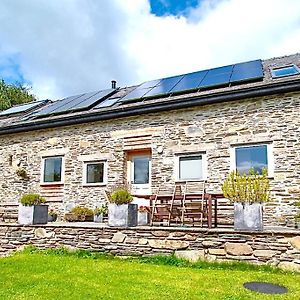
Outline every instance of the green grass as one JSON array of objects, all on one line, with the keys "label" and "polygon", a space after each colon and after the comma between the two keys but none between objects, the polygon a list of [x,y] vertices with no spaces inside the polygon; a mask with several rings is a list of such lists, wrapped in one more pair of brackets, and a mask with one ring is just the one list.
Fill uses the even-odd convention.
[{"label": "green grass", "polygon": [[[300,274],[285,272],[269,267],[257,267],[245,264],[213,264],[202,262],[195,264],[169,257],[119,259],[108,256],[82,251],[76,252],[71,254],[62,249],[41,252],[31,248],[12,256],[0,259],[0,299],[84,299],[201,299],[290,299],[300,299]],[[282,295],[268,295],[255,293],[244,289],[242,284],[247,281],[265,281],[286,286],[289,290],[288,294]]]}]

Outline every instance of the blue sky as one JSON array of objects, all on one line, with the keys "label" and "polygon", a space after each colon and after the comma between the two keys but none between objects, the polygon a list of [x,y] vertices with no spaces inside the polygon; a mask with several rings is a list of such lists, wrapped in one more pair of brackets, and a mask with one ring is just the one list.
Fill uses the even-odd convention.
[{"label": "blue sky", "polygon": [[175,1],[177,0],[150,0],[151,12],[152,13],[158,16],[173,15],[178,16],[187,14],[189,9],[194,8],[198,6],[199,2],[198,0],[187,0],[185,1],[181,0]]},{"label": "blue sky", "polygon": [[0,0],[0,77],[9,82],[19,81],[31,84],[34,92],[40,98],[56,99],[75,94],[109,88],[111,80],[117,80],[118,86],[126,86],[135,85],[146,81],[254,59],[286,55],[299,52],[300,28],[300,0],[190,0],[184,1],[156,0],[27,0]]}]

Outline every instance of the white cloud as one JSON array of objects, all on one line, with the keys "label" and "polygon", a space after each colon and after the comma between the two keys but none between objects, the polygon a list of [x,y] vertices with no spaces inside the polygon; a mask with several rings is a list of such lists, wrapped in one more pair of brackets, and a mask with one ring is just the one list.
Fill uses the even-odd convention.
[{"label": "white cloud", "polygon": [[18,54],[21,69],[26,79],[32,82],[33,89],[40,98],[53,98],[110,87],[110,79],[116,79],[121,86],[137,84],[143,81],[226,64],[258,58],[265,58],[297,52],[300,36],[300,2],[296,0],[226,0],[222,1],[212,0],[201,1],[198,7],[190,10],[187,17],[176,17],[172,16],[156,17],[150,13],[150,6],[148,0],[50,0],[29,0],[25,1],[13,0],[2,0],[0,4],[0,39],[2,43],[0,50],[0,58]]}]

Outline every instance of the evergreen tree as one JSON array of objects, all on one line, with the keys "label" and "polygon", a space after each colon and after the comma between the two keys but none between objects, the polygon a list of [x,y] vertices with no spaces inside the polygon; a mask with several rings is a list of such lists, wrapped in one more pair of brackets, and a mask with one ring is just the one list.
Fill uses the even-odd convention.
[{"label": "evergreen tree", "polygon": [[1,80],[0,81],[0,111],[5,110],[15,105],[30,102],[36,100],[36,98],[31,92],[31,87],[26,86],[22,84],[17,83],[15,84],[7,84],[3,79]]}]

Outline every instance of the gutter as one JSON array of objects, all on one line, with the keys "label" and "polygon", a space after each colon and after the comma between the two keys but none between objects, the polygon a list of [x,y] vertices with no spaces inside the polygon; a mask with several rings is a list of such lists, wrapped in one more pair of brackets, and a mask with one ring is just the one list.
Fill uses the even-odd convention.
[{"label": "gutter", "polygon": [[50,128],[74,125],[104,120],[113,119],[151,113],[198,106],[209,104],[219,103],[227,101],[232,101],[250,98],[266,96],[274,94],[285,93],[289,92],[300,91],[300,79],[295,80],[247,88],[235,91],[229,91],[199,96],[188,97],[153,103],[147,103],[143,102],[139,105],[134,107],[118,107],[115,109],[108,111],[100,111],[90,112],[87,114],[64,116],[51,120],[47,120],[39,119],[26,123],[13,124],[5,127],[0,128],[0,135],[24,132]]}]

